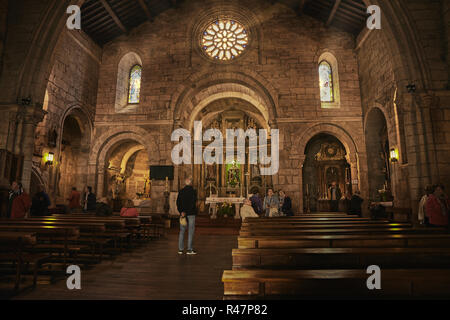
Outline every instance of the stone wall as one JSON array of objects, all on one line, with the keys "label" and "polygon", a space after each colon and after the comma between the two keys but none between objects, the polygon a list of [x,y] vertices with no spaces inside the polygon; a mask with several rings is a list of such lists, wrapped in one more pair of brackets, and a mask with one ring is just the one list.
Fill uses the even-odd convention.
[{"label": "stone wall", "polygon": [[[249,15],[251,20],[259,22],[251,27],[253,37],[251,44],[244,54],[230,64],[221,65],[206,58],[198,52],[196,34],[191,34],[206,12],[220,10],[220,4],[212,3],[205,6],[204,2],[194,1],[182,4],[176,9],[171,9],[138,27],[127,37],[121,37],[105,46],[100,68],[95,123],[97,133],[95,139],[102,136],[107,127],[130,121],[142,128],[148,127],[159,135],[159,152],[159,162],[171,164],[170,151],[174,144],[170,143],[170,134],[179,116],[188,119],[198,104],[220,91],[222,97],[242,97],[260,84],[261,90],[254,96],[265,104],[271,125],[279,128],[282,141],[279,175],[273,179],[275,189],[283,188],[292,196],[296,210],[301,207],[301,155],[304,150],[297,150],[296,138],[315,125],[326,123],[335,126],[354,138],[354,148],[364,160],[365,155],[357,58],[354,50],[355,40],[353,36],[332,28],[326,28],[322,23],[307,16],[298,17],[297,13],[283,5],[251,0],[231,3],[225,7]],[[143,71],[140,104],[135,110],[116,114],[115,101],[119,63],[124,56],[131,52],[137,54],[142,61]],[[318,81],[318,59],[325,52],[333,53],[338,62],[341,107],[337,109],[321,109]],[[361,161],[358,167],[364,177],[366,163]],[[291,154],[297,154],[297,159],[290,159]],[[181,122],[180,126],[186,126],[189,122]]]},{"label": "stone wall", "polygon": [[[59,180],[74,174],[75,179],[70,179],[76,182],[75,186],[80,190],[87,184],[87,172],[81,168],[87,168],[87,163],[92,131],[92,124],[95,113],[96,96],[101,49],[82,32],[67,31],[62,32],[58,41],[54,55],[54,64],[48,82],[43,108],[47,113],[43,121],[38,124],[35,137],[35,166],[44,178],[50,193],[58,201],[63,201],[67,194],[68,182]],[[68,116],[76,117],[81,130],[81,145],[77,150],[78,155],[74,155],[72,151],[67,152],[65,156],[61,153],[61,142],[63,135],[64,123]],[[54,152],[56,161],[55,165],[49,168],[40,163],[38,155],[42,156],[48,152]],[[63,156],[62,161],[72,160],[77,166],[72,167],[62,163],[60,156]],[[49,137],[54,131],[56,135],[55,145],[50,143]],[[60,165],[64,166],[64,174],[60,176]],[[63,190],[58,190],[57,186],[65,186]]]}]

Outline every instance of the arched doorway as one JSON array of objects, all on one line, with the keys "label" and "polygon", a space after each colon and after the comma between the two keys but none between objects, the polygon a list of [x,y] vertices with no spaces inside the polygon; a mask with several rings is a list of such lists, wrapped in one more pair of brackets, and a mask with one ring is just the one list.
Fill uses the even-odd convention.
[{"label": "arched doorway", "polygon": [[369,191],[370,199],[381,201],[391,200],[392,194],[392,173],[389,161],[389,153],[390,147],[387,124],[386,119],[382,111],[378,108],[372,108],[367,116],[365,130],[365,136],[368,160],[369,159],[368,163],[369,185]]},{"label": "arched doorway", "polygon": [[113,203],[114,210],[119,211],[127,199],[134,200],[150,200],[152,191],[149,176],[150,163],[147,151],[143,145],[133,140],[122,140],[111,147],[107,153],[105,159],[104,174],[104,178],[102,194],[106,195],[107,199]]},{"label": "arched doorway", "polygon": [[[329,188],[334,181],[341,191],[342,195],[352,191],[351,182],[351,174],[350,165],[347,161],[347,155],[345,147],[337,138],[332,135],[324,133],[319,133],[310,139],[305,148],[305,160],[302,171],[304,212],[325,211],[330,211],[330,199]],[[339,210],[344,212],[343,204],[340,203]]]},{"label": "arched doorway", "polygon": [[62,133],[60,141],[59,164],[59,169],[57,173],[56,184],[56,202],[63,203],[70,194],[72,187],[76,187],[78,190],[82,190],[87,184],[88,173],[86,169],[88,165],[91,134],[91,129],[89,119],[80,109],[76,108],[71,111],[65,118],[62,127]]}]

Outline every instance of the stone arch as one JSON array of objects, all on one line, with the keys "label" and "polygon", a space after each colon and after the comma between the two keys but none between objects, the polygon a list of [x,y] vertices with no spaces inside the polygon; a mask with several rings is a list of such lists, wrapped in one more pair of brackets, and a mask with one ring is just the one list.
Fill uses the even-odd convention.
[{"label": "stone arch", "polygon": [[139,145],[130,149],[124,156],[121,163],[121,172],[122,174],[125,172],[126,168],[126,166],[129,160],[135,153],[145,149],[145,147],[141,145]]},{"label": "stone arch", "polygon": [[319,124],[313,125],[306,129],[296,140],[294,145],[297,146],[298,150],[301,155],[304,155],[308,143],[311,138],[320,133],[326,133],[335,136],[344,146],[346,150],[348,156],[356,155],[358,152],[358,148],[355,142],[351,136],[346,130],[339,126],[334,124],[326,123]]},{"label": "stone arch", "polygon": [[73,104],[68,107],[63,114],[60,119],[59,126],[60,129],[58,145],[61,146],[64,124],[68,116],[73,116],[77,121],[84,134],[84,143],[87,144],[86,147],[90,147],[92,135],[94,124],[93,126],[93,121],[89,113],[86,109],[78,104]]},{"label": "stone arch", "polygon": [[100,196],[104,196],[104,174],[106,162],[106,158],[111,149],[123,142],[131,140],[141,144],[146,151],[150,162],[160,163],[160,158],[159,149],[151,133],[144,129],[139,127],[130,129],[130,127],[120,126],[103,133],[96,141],[97,141],[92,148],[89,160],[89,166],[88,170],[90,179],[89,184],[96,187],[97,193]]},{"label": "stone arch", "polygon": [[66,109],[59,119],[56,145],[55,158],[58,163],[56,167],[57,174],[53,175],[50,184],[53,188],[52,196],[54,196],[56,201],[64,201],[67,195],[70,191],[71,187],[81,188],[88,179],[86,171],[81,170],[88,165],[89,156],[93,127],[93,122],[88,112],[81,106],[77,104],[73,104]]},{"label": "stone arch", "polygon": [[312,124],[302,132],[298,134],[298,138],[294,141],[298,154],[293,157],[298,159],[300,166],[298,169],[300,170],[299,179],[299,192],[301,196],[299,198],[299,206],[300,212],[303,212],[303,173],[303,164],[306,158],[305,154],[308,142],[318,134],[325,133],[336,137],[343,145],[346,151],[346,158],[350,166],[352,180],[358,180],[358,183],[351,183],[356,190],[360,190],[364,198],[368,194],[366,188],[368,179],[367,176],[365,152],[361,151],[362,147],[357,145],[349,133],[343,128],[335,124],[328,123]]},{"label": "stone arch", "polygon": [[170,116],[176,122],[183,122],[183,114],[190,114],[199,103],[207,97],[215,94],[222,95],[222,97],[237,97],[245,95],[247,99],[258,101],[257,103],[267,116],[268,121],[272,122],[280,112],[278,109],[278,95],[270,83],[257,74],[249,70],[239,69],[235,67],[224,68],[220,65],[215,72],[199,73],[195,74],[188,79],[184,85],[180,86],[172,97],[170,107]]},{"label": "stone arch", "polygon": [[372,113],[373,112],[380,111],[383,115],[387,125],[388,134],[390,143],[391,145],[395,145],[399,144],[398,136],[396,131],[397,129],[397,125],[393,115],[390,115],[387,108],[378,103],[374,103],[367,111],[364,118],[364,131],[366,131],[367,127],[367,123]]}]

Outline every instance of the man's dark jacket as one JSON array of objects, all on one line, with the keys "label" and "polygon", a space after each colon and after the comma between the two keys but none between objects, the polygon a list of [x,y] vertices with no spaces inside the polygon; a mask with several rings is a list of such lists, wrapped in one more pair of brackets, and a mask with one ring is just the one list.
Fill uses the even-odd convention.
[{"label": "man's dark jacket", "polygon": [[192,186],[188,185],[179,191],[179,193],[177,199],[177,208],[180,213],[185,212],[187,216],[192,215],[196,215],[196,204],[197,196],[196,192]]}]

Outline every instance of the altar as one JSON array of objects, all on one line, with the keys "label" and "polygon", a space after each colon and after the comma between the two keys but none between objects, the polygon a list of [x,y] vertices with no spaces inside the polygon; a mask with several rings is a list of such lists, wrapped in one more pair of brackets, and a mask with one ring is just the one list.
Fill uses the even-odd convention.
[{"label": "altar", "polygon": [[[208,213],[211,218],[216,218],[226,211],[229,216],[235,214],[224,204],[234,204],[236,213],[235,218],[240,219],[239,211],[245,195],[257,193],[265,194],[267,189],[273,186],[272,175],[262,175],[260,165],[262,161],[258,160],[259,155],[256,151],[256,158],[250,146],[250,138],[245,132],[254,130],[256,136],[251,139],[258,138],[259,130],[266,128],[266,124],[255,117],[253,112],[248,113],[231,103],[223,112],[218,113],[214,112],[211,116],[203,117],[199,124],[204,130],[211,129],[219,130],[223,137],[227,137],[227,130],[235,130],[233,145],[224,145],[212,148],[210,140],[201,139],[201,150],[203,155],[207,154],[213,161],[196,163],[190,168],[179,174],[180,184],[178,190],[183,187],[182,178],[192,176],[192,185],[197,192],[197,205],[199,214]],[[239,141],[242,137],[236,137],[236,133],[239,128],[244,132],[244,148],[238,147]],[[265,147],[271,151],[271,138],[269,133]],[[233,159],[226,159],[230,153],[234,154]]]},{"label": "altar", "polygon": [[217,217],[217,204],[222,203],[227,203],[234,204],[235,206],[235,219],[239,219],[241,218],[240,213],[240,208],[243,203],[245,199],[244,197],[207,197],[205,203],[206,204],[210,204],[213,212],[212,211],[211,219],[216,219]]}]

